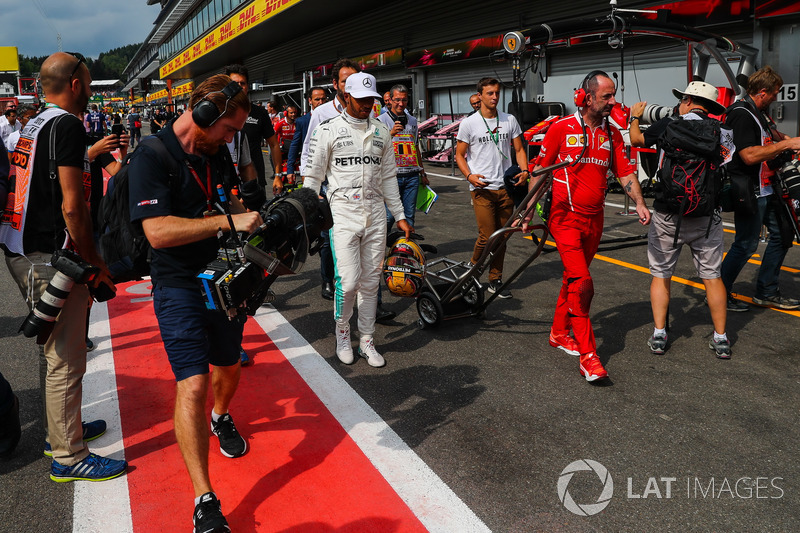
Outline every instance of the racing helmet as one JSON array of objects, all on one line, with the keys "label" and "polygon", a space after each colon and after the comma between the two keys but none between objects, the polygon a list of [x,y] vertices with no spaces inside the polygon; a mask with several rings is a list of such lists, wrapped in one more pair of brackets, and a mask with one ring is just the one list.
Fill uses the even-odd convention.
[{"label": "racing helmet", "polygon": [[385,261],[383,273],[386,286],[393,295],[404,297],[414,297],[418,295],[423,287],[425,258],[421,249],[414,241],[401,237],[392,246],[390,252]]}]

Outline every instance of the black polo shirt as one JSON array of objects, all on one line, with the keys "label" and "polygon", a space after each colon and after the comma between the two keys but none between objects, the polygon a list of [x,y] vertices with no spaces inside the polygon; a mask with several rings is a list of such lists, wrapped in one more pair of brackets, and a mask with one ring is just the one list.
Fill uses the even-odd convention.
[{"label": "black polo shirt", "polygon": [[[180,176],[176,183],[170,184],[168,171],[154,150],[145,144],[139,145],[130,163],[129,178],[130,212],[132,221],[140,221],[146,218],[164,216],[174,216],[184,218],[202,218],[207,208],[206,194],[187,167],[189,163],[205,185],[206,181],[206,165],[210,165],[212,190],[216,190],[216,184],[223,184],[228,191],[225,181],[236,173],[223,144],[216,155],[204,157],[183,152],[170,123],[156,134],[173,157],[179,162]],[[215,236],[185,245],[153,250],[151,266],[151,278],[154,284],[172,287],[197,288],[196,275],[211,261],[216,257],[219,244]]]},{"label": "black polo shirt", "polygon": [[275,134],[269,114],[263,107],[253,104],[252,103],[248,117],[242,131],[247,137],[251,155],[257,174],[259,182],[263,187],[266,183],[265,178],[265,165],[261,147],[263,140],[271,137]]}]

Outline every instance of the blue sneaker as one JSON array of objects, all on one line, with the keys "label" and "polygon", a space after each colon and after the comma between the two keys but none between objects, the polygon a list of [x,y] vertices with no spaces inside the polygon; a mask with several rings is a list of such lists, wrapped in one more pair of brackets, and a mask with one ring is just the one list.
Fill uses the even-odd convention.
[{"label": "blue sneaker", "polygon": [[249,356],[244,350],[243,348],[240,348],[240,354],[241,366],[248,366],[253,364],[252,360]]},{"label": "blue sneaker", "polygon": [[[100,437],[106,432],[107,426],[106,422],[103,420],[96,420],[88,423],[84,422],[82,423],[83,433],[83,440],[86,442],[94,440]],[[44,451],[44,455],[48,457],[52,457],[52,449],[49,442],[45,442]]]},{"label": "blue sneaker", "polygon": [[119,476],[125,472],[128,465],[126,461],[122,460],[115,460],[90,453],[86,458],[72,466],[64,466],[55,461],[52,462],[50,478],[54,481],[59,482],[84,481],[102,481],[112,479]]}]

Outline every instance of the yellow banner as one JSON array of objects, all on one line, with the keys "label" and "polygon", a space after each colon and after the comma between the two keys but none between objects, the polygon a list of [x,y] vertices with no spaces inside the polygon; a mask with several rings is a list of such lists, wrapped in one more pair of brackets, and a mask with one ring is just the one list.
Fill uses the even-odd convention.
[{"label": "yellow banner", "polygon": [[147,102],[150,102],[164,98],[167,98],[168,94],[167,90],[165,89],[149,94],[146,98]]},{"label": "yellow banner", "polygon": [[182,51],[171,60],[160,68],[160,78],[164,79],[174,72],[197,59],[290,7],[303,0],[256,0],[238,11],[220,26]]},{"label": "yellow banner", "polygon": [[190,82],[177,86],[172,89],[172,97],[176,97],[191,93],[194,89],[194,82]]}]

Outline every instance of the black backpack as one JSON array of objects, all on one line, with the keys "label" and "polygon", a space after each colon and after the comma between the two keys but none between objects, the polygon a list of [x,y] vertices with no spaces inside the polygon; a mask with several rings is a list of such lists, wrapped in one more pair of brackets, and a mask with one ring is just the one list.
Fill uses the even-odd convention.
[{"label": "black backpack", "polygon": [[[720,122],[712,119],[688,120],[674,116],[657,140],[657,147],[662,150],[664,155],[661,167],[658,171],[658,181],[655,186],[655,205],[658,210],[663,210],[677,216],[675,245],[682,217],[700,217],[713,215],[719,207],[722,182],[721,164],[723,160],[720,147]],[[710,220],[707,236],[710,230]]]},{"label": "black backpack", "polygon": [[[141,150],[137,150],[127,156],[117,174],[109,180],[107,190],[101,201],[99,209],[99,252],[109,268],[113,281],[117,283],[141,279],[150,274],[151,247],[145,236],[140,222],[131,222],[130,215],[128,181],[128,171],[130,162]],[[145,145],[153,149],[162,165],[168,172],[171,185],[177,182],[180,171],[178,161],[170,155],[160,138],[156,136],[149,136],[141,139],[140,146]]]}]

